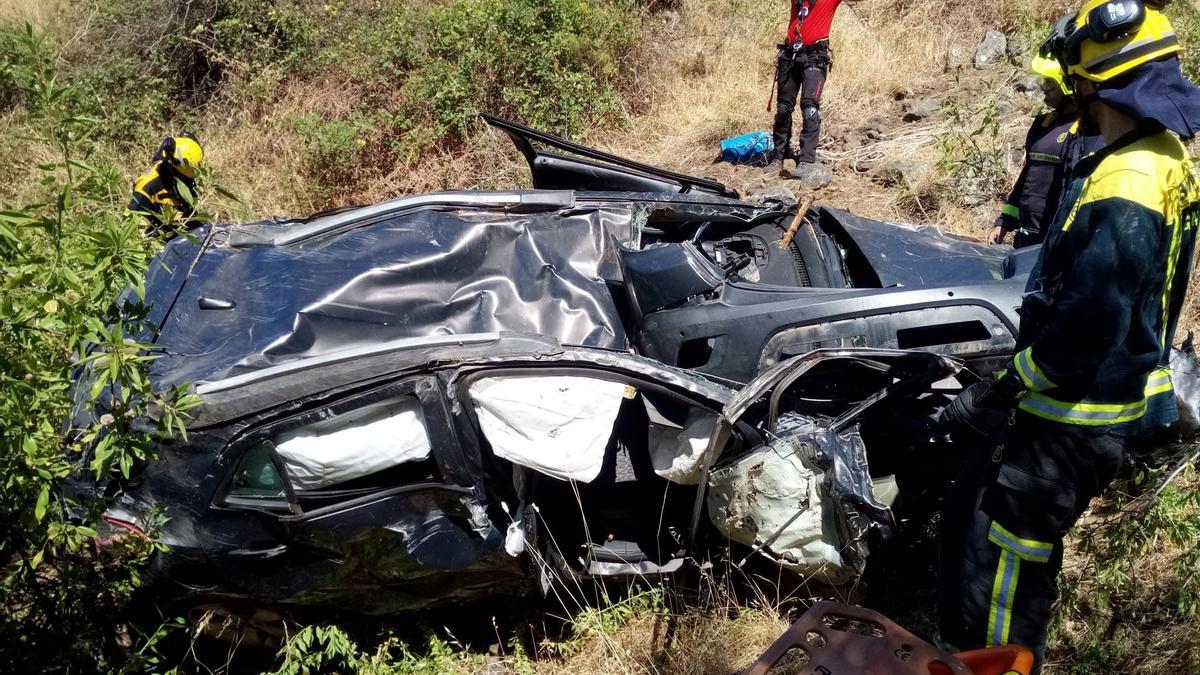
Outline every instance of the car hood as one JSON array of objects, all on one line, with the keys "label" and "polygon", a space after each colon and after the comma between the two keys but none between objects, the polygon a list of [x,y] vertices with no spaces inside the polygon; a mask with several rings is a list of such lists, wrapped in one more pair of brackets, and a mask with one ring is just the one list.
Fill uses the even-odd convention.
[{"label": "car hood", "polygon": [[819,223],[843,248],[848,264],[859,286],[868,285],[882,287],[938,287],[1001,280],[1028,273],[1036,257],[1039,246],[1015,251],[1010,246],[990,246],[969,238],[948,233],[936,227],[906,224],[862,218],[843,210],[826,207],[817,207]]}]

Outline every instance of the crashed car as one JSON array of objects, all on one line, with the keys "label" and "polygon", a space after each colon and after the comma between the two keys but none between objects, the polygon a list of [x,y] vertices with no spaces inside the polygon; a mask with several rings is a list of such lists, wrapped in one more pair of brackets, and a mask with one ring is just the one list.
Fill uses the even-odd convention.
[{"label": "crashed car", "polygon": [[166,445],[104,516],[109,523],[137,531],[159,510],[170,516],[158,535],[169,549],[155,560],[154,574],[159,590],[200,602],[236,598],[283,605],[322,606],[386,613],[498,594],[522,594],[570,580],[672,575],[701,550],[733,540],[789,569],[839,584],[862,572],[870,533],[895,527],[890,506],[904,477],[898,457],[881,457],[873,473],[870,441],[887,435],[888,421],[959,371],[958,362],[936,354],[890,350],[820,350],[769,369],[738,391],[695,373],[622,352],[561,345],[543,337],[490,333],[396,340],[361,349],[306,358],[194,385],[204,401],[191,420],[188,441]]},{"label": "crashed car", "polygon": [[[158,460],[141,468],[106,515],[108,523],[137,531],[166,516],[153,578],[167,592],[190,598],[240,598],[301,606],[339,606],[379,614],[541,585],[546,591],[565,578],[670,575],[706,550],[730,543],[795,571],[838,584],[863,572],[871,536],[896,526],[895,498],[926,491],[931,480],[896,436],[897,422],[930,416],[955,391],[1011,356],[1029,252],[986,247],[927,228],[872,221],[822,206],[799,214],[790,200],[745,201],[719,183],[638,164],[491,117],[530,163],[535,190],[444,192],[290,219],[205,227],[168,243],[146,275],[146,340],[158,350],[150,375],[159,386],[189,383],[204,401],[188,424],[188,440],[163,442]],[[77,407],[75,425],[81,428],[102,411]]]}]

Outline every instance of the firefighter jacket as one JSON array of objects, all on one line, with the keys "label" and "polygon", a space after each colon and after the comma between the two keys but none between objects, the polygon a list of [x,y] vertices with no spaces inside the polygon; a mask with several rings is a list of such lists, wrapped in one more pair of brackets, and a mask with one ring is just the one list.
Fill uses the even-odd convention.
[{"label": "firefighter jacket", "polygon": [[1029,280],[1021,310],[1021,324],[1013,367],[1027,389],[1017,403],[1022,410],[1055,423],[1100,427],[1133,423],[1146,413],[1148,395],[1170,396],[1170,376],[1161,369],[1181,308],[1190,269],[1200,193],[1187,151],[1177,137],[1159,127],[1132,133],[1079,163]]},{"label": "firefighter jacket", "polygon": [[143,215],[155,225],[162,225],[161,217],[164,205],[169,205],[177,212],[186,218],[193,214],[193,206],[181,193],[179,182],[195,197],[195,184],[193,180],[182,175],[163,162],[158,162],[150,171],[136,179],[132,190],[133,194],[129,206],[129,210]]},{"label": "firefighter jacket", "polygon": [[1024,166],[995,223],[1007,231],[1019,230],[1026,245],[1040,243],[1043,238],[1043,230],[1054,217],[1066,186],[1072,167],[1082,158],[1094,153],[1104,145],[1099,135],[1079,135],[1077,115],[1052,111],[1035,118],[1026,136]]}]

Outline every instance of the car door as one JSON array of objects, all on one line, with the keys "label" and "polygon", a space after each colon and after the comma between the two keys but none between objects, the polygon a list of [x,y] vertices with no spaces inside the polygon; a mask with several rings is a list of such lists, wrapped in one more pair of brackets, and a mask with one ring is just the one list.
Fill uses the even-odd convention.
[{"label": "car door", "polygon": [[461,452],[439,387],[433,377],[412,378],[278,420],[248,432],[228,450],[227,472],[205,523],[206,551],[233,588],[255,598],[318,604],[331,603],[368,612],[391,611],[430,604],[467,594],[520,574],[517,564],[503,553],[503,537],[488,517],[488,503],[477,481],[478,473]]},{"label": "car door", "polygon": [[737,192],[714,180],[682,174],[607,153],[548,134],[505,119],[484,113],[480,115],[486,123],[507,133],[529,164],[534,188],[549,190],[567,190],[690,193],[695,192],[737,198]]}]

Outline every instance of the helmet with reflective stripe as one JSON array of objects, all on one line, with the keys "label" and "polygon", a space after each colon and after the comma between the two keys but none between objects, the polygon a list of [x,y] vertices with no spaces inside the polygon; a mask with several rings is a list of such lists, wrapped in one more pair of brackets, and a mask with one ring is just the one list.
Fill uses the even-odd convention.
[{"label": "helmet with reflective stripe", "polygon": [[1071,88],[1065,81],[1062,65],[1055,59],[1038,54],[1034,56],[1030,69],[1032,73],[1046,79],[1054,81],[1061,89],[1064,95],[1068,95],[1072,94]]},{"label": "helmet with reflective stripe", "polygon": [[201,146],[193,134],[185,131],[178,136],[165,138],[156,154],[156,160],[168,162],[183,175],[189,178],[193,178],[203,161],[204,154]]},{"label": "helmet with reflective stripe", "polygon": [[1159,10],[1164,3],[1139,0],[1088,0],[1073,17],[1059,22],[1043,50],[1058,58],[1068,74],[1098,82],[1111,80],[1147,62],[1163,59],[1182,50],[1169,19]]}]

